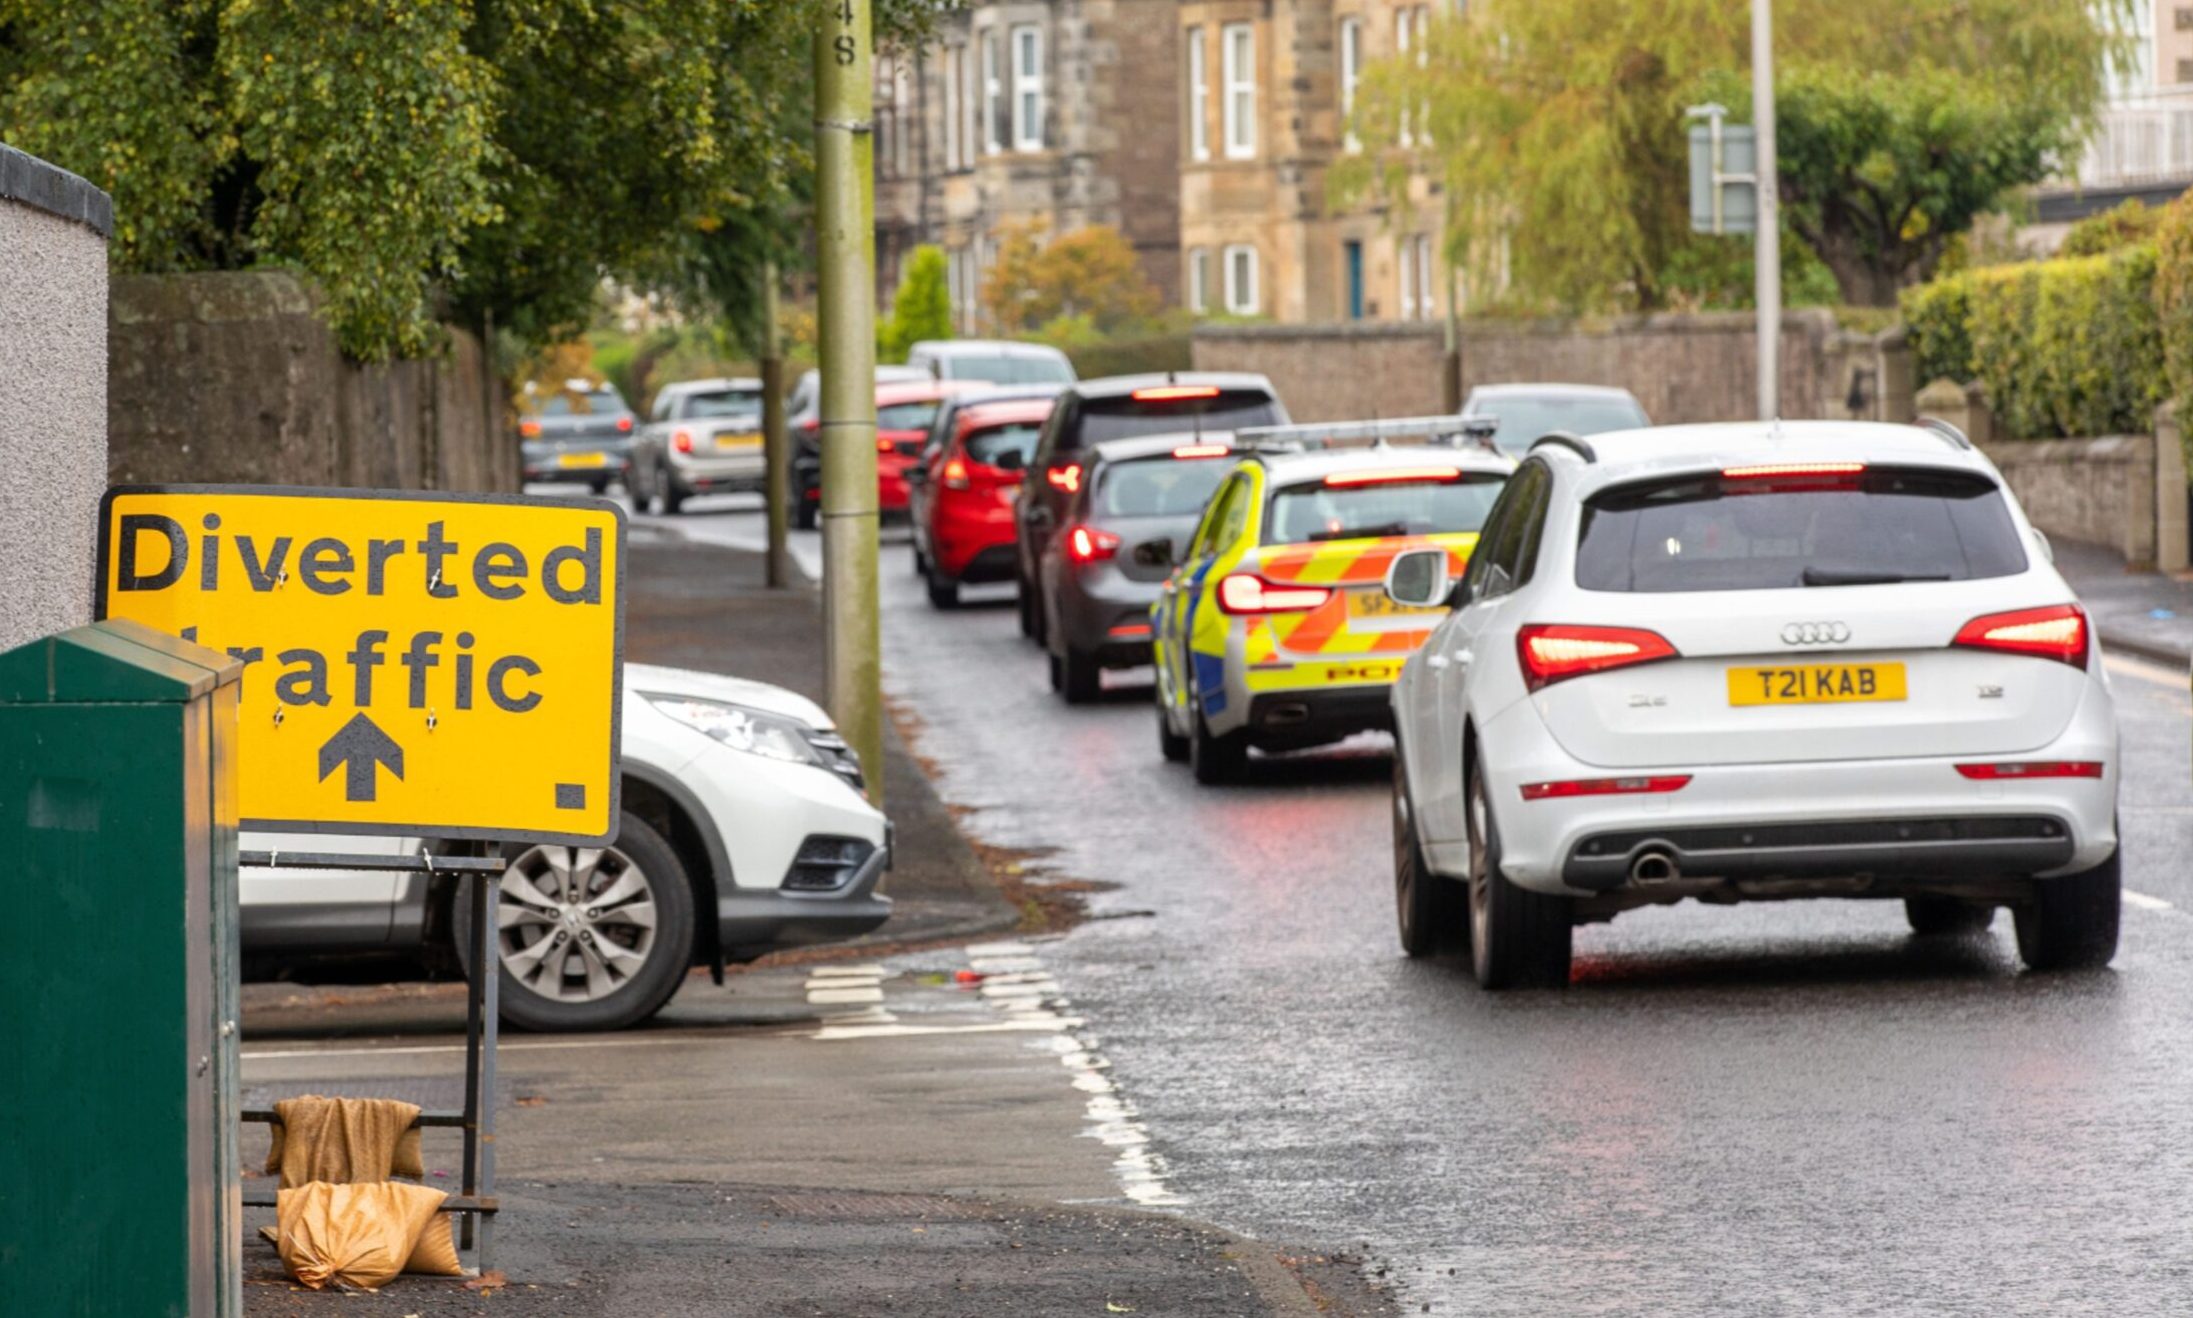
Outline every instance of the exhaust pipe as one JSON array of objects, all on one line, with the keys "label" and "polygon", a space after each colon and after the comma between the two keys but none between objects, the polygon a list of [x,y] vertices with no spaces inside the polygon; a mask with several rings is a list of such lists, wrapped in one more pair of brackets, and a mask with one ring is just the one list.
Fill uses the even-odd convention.
[{"label": "exhaust pipe", "polygon": [[1632,883],[1658,883],[1672,881],[1680,878],[1680,867],[1672,855],[1663,851],[1643,851],[1631,863],[1629,876]]}]

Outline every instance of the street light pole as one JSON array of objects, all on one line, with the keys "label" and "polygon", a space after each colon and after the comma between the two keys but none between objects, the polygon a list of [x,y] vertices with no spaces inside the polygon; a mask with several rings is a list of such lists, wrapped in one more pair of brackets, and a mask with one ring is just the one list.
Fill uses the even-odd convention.
[{"label": "street light pole", "polygon": [[831,0],[815,43],[818,298],[820,333],[823,567],[826,692],[828,708],[865,769],[870,800],[881,805],[883,785],[878,574],[878,492],[874,382],[874,286],[872,136],[872,25],[870,0]]},{"label": "street light pole", "polygon": [[1781,319],[1780,265],[1771,0],[1752,0],[1753,119],[1756,138],[1756,197],[1755,298],[1757,309],[1758,406],[1761,419],[1771,421],[1780,417],[1779,358]]}]

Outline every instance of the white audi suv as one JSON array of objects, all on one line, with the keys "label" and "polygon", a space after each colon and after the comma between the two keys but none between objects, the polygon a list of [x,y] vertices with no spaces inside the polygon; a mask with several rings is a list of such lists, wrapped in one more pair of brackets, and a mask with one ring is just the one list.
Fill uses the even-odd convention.
[{"label": "white audi suv", "polygon": [[2086,616],[1994,466],[1949,426],[1814,422],[1688,426],[1539,440],[1502,495],[1461,580],[1451,581],[1445,554],[1418,550],[1393,561],[1386,589],[1400,606],[1452,606],[1396,684],[1395,862],[1400,941],[1411,956],[1466,945],[1485,988],[1566,983],[1573,926],[1651,904],[1813,897],[1900,898],[1918,935],[1975,934],[2009,906],[2022,959],[2034,970],[2099,967],[2115,954],[2121,893],[2115,815],[2120,769],[2113,703]]}]

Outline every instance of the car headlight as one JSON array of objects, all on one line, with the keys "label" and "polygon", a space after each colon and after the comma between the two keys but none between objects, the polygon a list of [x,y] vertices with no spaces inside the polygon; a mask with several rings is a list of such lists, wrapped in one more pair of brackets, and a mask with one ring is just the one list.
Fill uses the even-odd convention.
[{"label": "car headlight", "polygon": [[668,716],[736,750],[789,763],[807,764],[835,773],[859,789],[864,786],[860,769],[845,742],[833,732],[818,730],[788,716],[723,702],[669,694],[642,693],[646,700]]}]

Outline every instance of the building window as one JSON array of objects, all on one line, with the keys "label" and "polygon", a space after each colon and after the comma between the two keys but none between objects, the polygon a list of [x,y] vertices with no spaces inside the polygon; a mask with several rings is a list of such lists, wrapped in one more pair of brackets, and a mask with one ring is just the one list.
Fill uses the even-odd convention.
[{"label": "building window", "polygon": [[1037,26],[1023,25],[1013,28],[1014,147],[1020,151],[1040,151],[1045,144],[1042,69],[1042,32]]},{"label": "building window", "polygon": [[1347,126],[1353,112],[1362,66],[1361,19],[1350,17],[1342,20],[1339,29],[1339,57],[1340,107],[1343,125],[1345,151],[1354,152],[1360,149],[1359,139]]},{"label": "building window", "polygon": [[1254,28],[1249,24],[1229,24],[1222,29],[1223,135],[1225,155],[1231,159],[1253,158],[1256,153],[1256,81]]},{"label": "building window", "polygon": [[982,35],[981,69],[983,98],[984,154],[996,154],[1003,151],[1009,135],[1007,120],[1008,113],[1004,95],[1001,46],[998,32],[990,31]]},{"label": "building window", "polygon": [[1200,315],[1207,313],[1209,306],[1209,251],[1201,247],[1190,249],[1188,255],[1186,299],[1190,312]]},{"label": "building window", "polygon": [[1258,282],[1258,256],[1254,246],[1235,244],[1224,249],[1224,297],[1227,313],[1238,315],[1255,315],[1260,309]]},{"label": "building window", "polygon": [[1201,27],[1191,26],[1185,31],[1188,65],[1187,86],[1188,90],[1187,117],[1191,159],[1199,161],[1210,159],[1210,146],[1208,138],[1208,84],[1207,55]]}]

